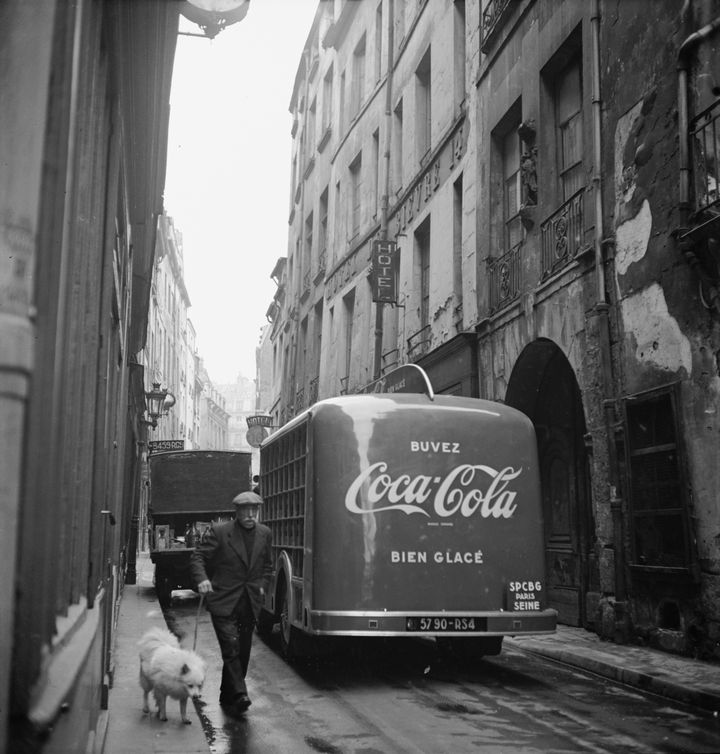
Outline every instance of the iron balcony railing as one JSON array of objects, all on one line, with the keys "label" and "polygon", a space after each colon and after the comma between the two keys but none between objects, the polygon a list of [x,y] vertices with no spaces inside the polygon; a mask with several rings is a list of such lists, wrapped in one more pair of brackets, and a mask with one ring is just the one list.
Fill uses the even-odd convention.
[{"label": "iron balcony railing", "polygon": [[317,402],[319,393],[319,377],[315,377],[310,381],[309,386],[308,396],[309,400],[309,405],[312,405]]},{"label": "iron balcony railing", "polygon": [[319,254],[317,262],[317,266],[314,277],[314,281],[317,285],[324,277],[326,269],[327,257],[327,250],[323,249]]},{"label": "iron balcony railing", "polygon": [[304,273],[303,280],[303,286],[301,294],[301,300],[304,300],[310,294],[311,284],[311,273],[309,269]]},{"label": "iron balcony railing", "polygon": [[520,259],[520,253],[523,242],[519,242],[508,251],[496,258],[488,259],[488,269],[490,285],[490,308],[491,312],[497,311],[512,302],[519,296],[521,272]]},{"label": "iron balcony railing", "polygon": [[585,191],[584,187],[579,190],[552,215],[541,224],[542,272],[542,279],[547,278],[561,269],[571,262],[583,248],[584,228],[584,197]]},{"label": "iron balcony railing", "polygon": [[481,30],[482,34],[481,41],[481,51],[485,54],[496,33],[502,26],[516,0],[490,0],[483,12]]},{"label": "iron balcony railing", "polygon": [[695,198],[695,208],[697,212],[712,209],[720,212],[720,194],[718,190],[718,180],[720,180],[720,98],[709,107],[693,119],[691,126],[691,146],[693,154]]},{"label": "iron balcony railing", "polygon": [[409,357],[413,359],[419,358],[431,349],[430,348],[432,337],[431,327],[428,323],[418,331],[410,335],[407,341],[407,352]]},{"label": "iron balcony railing", "polygon": [[301,411],[305,408],[305,392],[304,388],[300,388],[296,393],[295,400],[295,406],[294,404],[295,413],[299,413]]},{"label": "iron balcony railing", "polygon": [[381,365],[382,374],[383,374],[399,365],[400,352],[398,348],[394,348],[394,349],[386,351],[381,354],[382,366]]}]

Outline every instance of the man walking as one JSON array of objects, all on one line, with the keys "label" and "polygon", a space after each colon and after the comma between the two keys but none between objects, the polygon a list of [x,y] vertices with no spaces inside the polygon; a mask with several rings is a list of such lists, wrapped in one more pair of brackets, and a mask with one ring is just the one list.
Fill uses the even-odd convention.
[{"label": "man walking", "polygon": [[256,522],[263,499],[255,492],[242,492],[234,498],[235,520],[214,524],[203,541],[195,549],[191,558],[191,568],[199,593],[205,597],[219,644],[223,661],[220,703],[231,715],[245,712],[251,704],[245,681],[251,650],[253,628],[258,617],[273,571],[270,528]]}]

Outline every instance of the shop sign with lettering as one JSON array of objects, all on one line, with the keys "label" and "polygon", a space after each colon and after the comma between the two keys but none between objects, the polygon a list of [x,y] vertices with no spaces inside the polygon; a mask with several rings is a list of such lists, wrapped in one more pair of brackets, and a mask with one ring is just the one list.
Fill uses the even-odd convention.
[{"label": "shop sign with lettering", "polygon": [[372,301],[379,303],[397,303],[398,289],[399,259],[399,251],[396,241],[376,240],[372,244]]},{"label": "shop sign with lettering", "polygon": [[176,450],[184,450],[184,440],[162,440],[158,441],[148,441],[148,449],[150,453],[156,452]]}]

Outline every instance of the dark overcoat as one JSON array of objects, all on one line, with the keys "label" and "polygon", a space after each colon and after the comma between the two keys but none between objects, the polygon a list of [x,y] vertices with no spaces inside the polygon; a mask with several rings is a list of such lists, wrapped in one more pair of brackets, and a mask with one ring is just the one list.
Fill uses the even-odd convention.
[{"label": "dark overcoat", "polygon": [[273,571],[273,563],[271,546],[272,538],[270,529],[260,523],[256,523],[252,553],[247,553],[240,524],[234,520],[213,524],[203,541],[195,549],[191,557],[191,572],[196,585],[208,578],[214,590],[205,595],[208,610],[215,616],[230,616],[243,593],[247,593],[254,615],[257,620],[264,600],[260,589],[268,590]]}]

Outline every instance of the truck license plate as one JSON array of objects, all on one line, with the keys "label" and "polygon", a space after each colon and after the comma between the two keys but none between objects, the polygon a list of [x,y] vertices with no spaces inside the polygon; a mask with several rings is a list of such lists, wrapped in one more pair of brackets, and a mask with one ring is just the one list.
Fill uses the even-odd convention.
[{"label": "truck license plate", "polygon": [[406,630],[410,632],[417,631],[440,632],[452,632],[473,631],[480,630],[479,619],[471,617],[422,617],[408,617],[406,620]]}]

